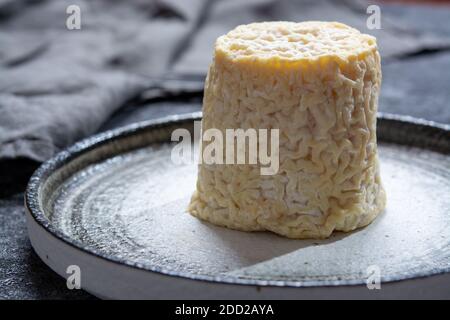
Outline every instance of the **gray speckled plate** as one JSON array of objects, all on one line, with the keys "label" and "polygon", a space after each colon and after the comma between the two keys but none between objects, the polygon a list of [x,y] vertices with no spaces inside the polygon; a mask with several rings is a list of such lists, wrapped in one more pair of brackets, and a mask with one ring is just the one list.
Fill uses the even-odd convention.
[{"label": "gray speckled plate", "polygon": [[446,126],[404,117],[381,115],[377,124],[382,177],[388,196],[387,210],[369,226],[348,234],[338,233],[326,240],[290,240],[267,232],[247,233],[221,228],[200,221],[184,212],[196,182],[196,165],[174,165],[170,159],[170,135],[174,129],[183,127],[193,131],[193,121],[200,118],[200,114],[191,114],[136,125],[102,134],[80,142],[43,164],[32,177],[26,194],[27,218],[31,242],[37,253],[50,267],[64,277],[69,265],[78,265],[81,270],[81,286],[99,297],[116,298],[257,298],[340,297],[372,297],[376,294],[364,287],[371,270],[370,265],[379,267],[383,289],[387,282],[441,274],[430,278],[393,284],[384,296],[411,296],[410,286],[423,286],[433,284],[434,289],[449,294],[450,278],[444,273],[450,271],[450,128]]}]

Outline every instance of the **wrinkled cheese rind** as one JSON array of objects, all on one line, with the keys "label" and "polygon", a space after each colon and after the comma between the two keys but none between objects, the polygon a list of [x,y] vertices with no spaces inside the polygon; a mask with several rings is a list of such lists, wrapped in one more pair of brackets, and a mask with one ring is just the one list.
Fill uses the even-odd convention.
[{"label": "wrinkled cheese rind", "polygon": [[376,139],[376,115],[381,79],[380,58],[374,38],[342,24],[333,22],[267,22],[240,26],[216,41],[214,59],[209,69],[205,85],[202,130],[217,128],[225,134],[225,129],[280,129],[279,150],[280,158],[278,174],[270,176],[262,176],[258,165],[200,164],[196,191],[192,197],[188,210],[192,215],[215,224],[235,229],[249,231],[268,230],[290,238],[326,238],[335,230],[349,231],[369,224],[385,207],[385,193],[380,180]]}]

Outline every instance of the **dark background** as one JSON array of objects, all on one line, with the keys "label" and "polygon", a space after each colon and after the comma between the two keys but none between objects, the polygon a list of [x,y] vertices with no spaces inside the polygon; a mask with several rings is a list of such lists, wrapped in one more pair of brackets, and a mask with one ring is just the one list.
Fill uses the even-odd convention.
[{"label": "dark background", "polygon": [[[450,124],[450,3],[446,1],[431,1],[420,3],[413,1],[280,1],[262,0],[236,1],[176,0],[152,1],[40,1],[0,0],[0,299],[88,299],[93,297],[81,290],[69,291],[63,280],[44,265],[32,250],[27,236],[23,204],[23,191],[30,174],[40,163],[74,142],[92,134],[138,121],[169,115],[201,110],[201,101],[203,81],[211,56],[214,39],[239,24],[265,20],[334,20],[341,21],[377,37],[382,57],[383,83],[379,106],[379,111],[413,116],[443,123]],[[65,9],[70,4],[79,4],[82,14],[82,29],[69,31],[64,27],[67,16]],[[368,30],[366,26],[366,8],[371,2],[381,7],[382,30]]]}]

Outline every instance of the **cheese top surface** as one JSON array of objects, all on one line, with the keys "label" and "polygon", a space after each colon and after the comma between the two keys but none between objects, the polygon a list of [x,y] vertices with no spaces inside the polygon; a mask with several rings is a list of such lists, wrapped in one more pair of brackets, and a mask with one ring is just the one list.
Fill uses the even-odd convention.
[{"label": "cheese top surface", "polygon": [[218,38],[215,46],[216,58],[224,57],[236,61],[264,62],[268,63],[275,62],[284,63],[309,62],[325,58],[334,59],[338,61],[346,61],[353,57],[363,55],[376,49],[376,39],[369,35],[360,33],[359,31],[344,24],[336,22],[325,22],[313,21],[297,23],[279,21],[281,22],[262,22],[239,26],[225,35]]}]

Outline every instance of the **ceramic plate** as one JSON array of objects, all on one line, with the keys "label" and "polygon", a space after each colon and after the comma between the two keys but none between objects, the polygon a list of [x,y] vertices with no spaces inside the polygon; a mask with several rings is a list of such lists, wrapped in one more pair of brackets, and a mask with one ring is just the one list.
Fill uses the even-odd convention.
[{"label": "ceramic plate", "polygon": [[[415,119],[381,114],[378,121],[378,137],[381,172],[388,199],[387,210],[368,226],[350,233],[337,233],[327,240],[290,240],[268,232],[247,233],[219,227],[200,221],[185,212],[196,181],[196,164],[176,165],[170,159],[173,144],[170,140],[172,131],[178,128],[194,129],[194,121],[202,116],[197,113],[137,124],[95,136],[80,142],[43,164],[31,178],[26,194],[27,222],[32,245],[42,260],[61,276],[66,277],[74,271],[69,266],[79,266],[82,288],[102,298],[303,298],[425,297],[449,295],[450,243],[450,127]],[[380,275],[382,290],[367,290],[367,278],[373,279]],[[423,289],[428,287],[432,288],[426,296]]]}]

